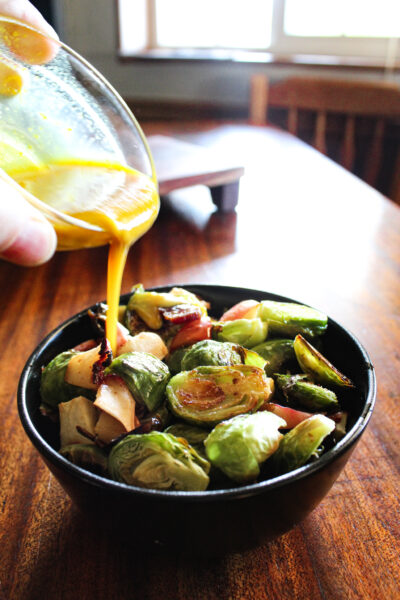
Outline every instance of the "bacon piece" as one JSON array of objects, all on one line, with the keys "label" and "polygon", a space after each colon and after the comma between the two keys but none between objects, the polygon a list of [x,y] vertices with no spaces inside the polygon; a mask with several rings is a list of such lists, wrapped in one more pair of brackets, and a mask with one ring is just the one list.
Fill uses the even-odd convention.
[{"label": "bacon piece", "polygon": [[178,324],[187,323],[198,319],[202,316],[202,312],[200,308],[196,306],[188,304],[179,304],[174,306],[166,308],[160,308],[159,310],[162,316],[165,320],[174,324]]},{"label": "bacon piece", "polygon": [[111,364],[113,358],[112,353],[111,347],[106,337],[102,339],[99,354],[99,359],[93,364],[92,371],[92,379],[94,384],[99,385],[104,381],[104,372],[105,368]]}]

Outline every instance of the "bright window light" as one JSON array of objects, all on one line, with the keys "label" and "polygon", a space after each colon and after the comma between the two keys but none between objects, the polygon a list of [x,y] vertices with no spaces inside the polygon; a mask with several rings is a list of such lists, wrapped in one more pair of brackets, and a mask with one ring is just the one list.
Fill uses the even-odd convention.
[{"label": "bright window light", "polygon": [[284,31],[286,35],[308,37],[352,37],[389,38],[400,37],[400,0],[285,0]]},{"label": "bright window light", "polygon": [[179,0],[156,0],[156,35],[158,45],[162,47],[235,48],[261,49],[269,47],[271,36],[272,14],[273,0],[248,0],[241,2],[230,0]]}]

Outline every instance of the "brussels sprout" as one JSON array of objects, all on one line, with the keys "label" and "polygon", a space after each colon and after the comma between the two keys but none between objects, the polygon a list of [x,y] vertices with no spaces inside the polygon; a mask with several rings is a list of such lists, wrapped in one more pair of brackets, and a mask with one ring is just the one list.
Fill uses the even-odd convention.
[{"label": "brussels sprout", "polygon": [[328,385],[332,385],[342,387],[355,387],[350,379],[341,373],[316,349],[300,335],[297,335],[294,341],[294,350],[299,364],[304,373],[308,374],[314,381]]},{"label": "brussels sprout", "polygon": [[69,362],[73,356],[76,356],[80,353],[70,350],[58,355],[45,367],[41,375],[40,392],[43,403],[51,408],[55,408],[59,403],[68,401],[77,396],[84,396],[92,399],[94,395],[93,391],[70,384],[65,381],[65,375],[67,368]]},{"label": "brussels sprout", "polygon": [[301,405],[312,410],[337,410],[340,408],[336,394],[332,391],[323,387],[305,380],[306,375],[290,375],[276,374],[276,384],[290,404]]},{"label": "brussels sprout", "polygon": [[193,294],[181,288],[174,288],[169,292],[162,293],[144,290],[143,286],[140,284],[135,287],[133,295],[130,298],[126,310],[130,312],[134,311],[151,329],[159,329],[163,326],[163,321],[160,313],[159,308],[171,307],[180,304],[191,304],[199,308],[202,314],[206,314],[205,304],[201,301]]},{"label": "brussels sprout", "polygon": [[177,417],[196,425],[212,427],[221,421],[240,414],[255,411],[271,396],[271,380],[266,377],[262,369],[246,365],[239,365],[235,366],[202,366],[190,371],[184,371],[174,376],[169,382],[166,389],[168,403],[171,410]]},{"label": "brussels sprout", "polygon": [[335,426],[334,421],[322,415],[318,414],[311,417],[303,421],[286,434],[281,441],[278,449],[272,458],[275,467],[278,473],[284,473],[297,468],[305,464],[317,450],[324,438],[334,430]]},{"label": "brussels sprout", "polygon": [[268,340],[252,348],[252,350],[264,358],[268,363],[265,368],[266,373],[270,376],[279,371],[284,363],[295,358],[295,355],[293,347],[293,340],[289,339],[281,339],[277,338],[275,339]]},{"label": "brussels sprout", "polygon": [[205,453],[204,446],[204,441],[208,435],[209,431],[200,427],[199,427],[185,423],[176,423],[169,426],[165,431],[165,432],[173,435],[178,438],[184,438],[201,456]]},{"label": "brussels sprout", "polygon": [[87,470],[103,476],[108,474],[108,458],[106,453],[96,445],[90,444],[71,444],[60,449],[60,454],[74,464]]},{"label": "brussels sprout", "polygon": [[212,465],[216,466],[230,478],[237,482],[242,483],[253,481],[257,478],[260,472],[259,465],[275,452],[283,435],[277,430],[281,427],[285,427],[286,421],[268,411],[260,411],[253,414],[240,415],[221,423],[214,428],[205,440],[206,454]]},{"label": "brussels sprout", "polygon": [[131,392],[134,398],[138,403],[146,406],[149,411],[153,411],[161,404],[166,385],[170,377],[170,373],[168,368],[162,361],[150,354],[139,352],[133,352],[122,354],[115,358],[105,372],[105,375],[112,373],[118,375],[124,380]]},{"label": "brussels sprout", "polygon": [[131,485],[135,485],[146,488],[165,490],[200,491],[205,490],[209,482],[208,474],[210,466],[208,462],[197,454],[195,450],[183,440],[167,433],[153,431],[147,434],[135,435],[129,435],[115,445],[110,454],[108,463],[111,476],[116,480]]},{"label": "brussels sprout", "polygon": [[200,366],[226,366],[242,364],[242,357],[234,344],[227,342],[219,342],[212,340],[203,340],[191,346],[184,354],[181,361],[181,370],[188,371]]},{"label": "brussels sprout", "polygon": [[328,319],[326,315],[317,310],[304,305],[294,303],[280,302],[266,300],[261,302],[259,317],[268,323],[269,333],[273,335],[293,337],[300,333],[308,337],[314,337],[323,334],[327,327]]},{"label": "brussels sprout", "polygon": [[182,359],[186,352],[190,351],[190,347],[183,347],[179,348],[168,355],[165,361],[172,375],[179,373],[182,369],[181,367]]},{"label": "brussels sprout", "polygon": [[267,361],[259,354],[253,350],[248,349],[238,345],[237,347],[238,351],[242,356],[242,360],[243,364],[258,367],[266,371]]},{"label": "brussels sprout", "polygon": [[223,342],[231,342],[242,345],[247,348],[251,348],[261,343],[266,339],[268,331],[267,323],[258,318],[253,319],[239,319],[222,323],[215,324],[212,328],[212,337],[217,340]]}]

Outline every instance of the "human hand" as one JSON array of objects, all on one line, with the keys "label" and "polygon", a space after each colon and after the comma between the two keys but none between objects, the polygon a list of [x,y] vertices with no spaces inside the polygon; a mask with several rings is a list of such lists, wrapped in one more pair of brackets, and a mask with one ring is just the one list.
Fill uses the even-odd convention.
[{"label": "human hand", "polygon": [[[0,170],[0,258],[25,266],[32,266],[41,264],[50,259],[56,249],[57,241],[54,229],[41,213],[32,207],[17,190],[1,178],[1,168]],[[0,0],[0,15],[14,18],[31,26],[56,39],[57,35],[36,9],[28,0]],[[25,56],[31,62],[41,63],[51,59],[56,51],[56,45],[51,44],[49,40],[32,32],[32,35],[19,39],[18,44],[12,43],[11,49],[16,55]]]}]

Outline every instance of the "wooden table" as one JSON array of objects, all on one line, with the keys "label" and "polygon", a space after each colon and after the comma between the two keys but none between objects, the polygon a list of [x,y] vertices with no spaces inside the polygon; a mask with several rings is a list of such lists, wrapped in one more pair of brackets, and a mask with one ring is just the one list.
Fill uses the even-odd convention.
[{"label": "wooden table", "polygon": [[[28,355],[43,336],[65,318],[105,296],[106,248],[59,254],[47,265],[31,270],[2,263],[0,267],[1,298],[1,438],[0,467],[1,489],[0,599],[12,600],[49,599],[53,600],[168,599],[237,600],[241,599],[296,600],[398,599],[400,595],[399,552],[400,541],[399,508],[400,288],[400,209],[358,179],[288,134],[270,129],[233,126],[208,130],[209,123],[195,142],[213,145],[218,151],[237,156],[247,170],[241,182],[237,213],[217,214],[206,188],[183,189],[164,201],[156,224],[131,252],[124,277],[123,292],[139,280],[147,286],[195,282],[247,286],[280,293],[321,308],[352,331],[368,349],[378,375],[378,399],[370,425],[341,476],[319,507],[302,523],[281,538],[242,555],[233,555],[217,560],[191,560],[183,555],[134,557],[124,545],[110,541],[100,522],[96,530],[91,529],[52,477],[22,430],[16,410],[16,388],[19,374]],[[197,124],[146,126],[147,133],[173,134],[194,141],[190,134],[200,131]]]}]

